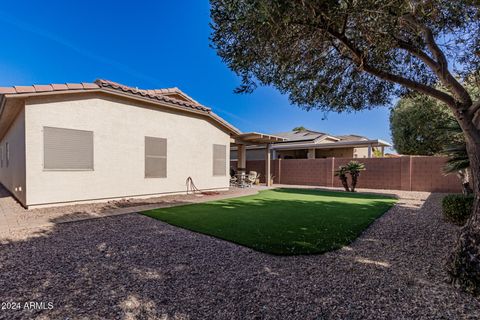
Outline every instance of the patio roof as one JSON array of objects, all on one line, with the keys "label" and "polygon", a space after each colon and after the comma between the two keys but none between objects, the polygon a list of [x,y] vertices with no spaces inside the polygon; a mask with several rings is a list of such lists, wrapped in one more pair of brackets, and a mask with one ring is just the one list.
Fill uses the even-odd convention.
[{"label": "patio roof", "polygon": [[255,132],[246,132],[248,133],[244,133],[234,136],[236,145],[237,144],[241,143],[252,144],[264,144],[280,142],[286,141],[288,139],[277,136],[271,135]]},{"label": "patio roof", "polygon": [[333,148],[356,147],[366,146],[381,147],[391,147],[391,144],[385,141],[378,139],[373,140],[369,140],[347,141],[341,141],[333,143],[323,143],[319,144],[313,143],[289,143],[278,145],[274,145],[270,148],[278,150],[281,149],[287,150],[292,149],[292,150],[297,149],[306,149],[313,148],[318,149]]}]

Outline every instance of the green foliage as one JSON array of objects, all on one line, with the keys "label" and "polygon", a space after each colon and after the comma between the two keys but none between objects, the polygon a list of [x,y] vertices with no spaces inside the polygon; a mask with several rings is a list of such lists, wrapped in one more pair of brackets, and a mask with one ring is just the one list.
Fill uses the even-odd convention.
[{"label": "green foliage", "polygon": [[384,157],[383,156],[382,151],[378,149],[374,149],[373,152],[373,157],[378,158]]},{"label": "green foliage", "polygon": [[347,176],[348,170],[346,166],[339,166],[339,167],[334,173],[335,176],[338,176],[345,190],[345,191],[349,192],[350,190],[348,183]]},{"label": "green foliage", "polygon": [[442,203],[443,213],[446,219],[453,223],[461,226],[465,224],[469,217],[471,216],[473,209],[474,195],[466,195],[452,194],[444,197]]},{"label": "green foliage", "polygon": [[365,170],[365,166],[364,164],[357,161],[350,161],[346,166],[346,170],[350,173],[352,181],[350,190],[351,192],[355,192],[356,184],[357,186],[358,178],[359,176],[361,171]]},{"label": "green foliage", "polygon": [[145,215],[164,221],[170,224],[223,239],[249,247],[259,251],[280,255],[314,254],[334,250],[348,244],[360,235],[365,228],[390,208],[397,201],[391,198],[375,195],[300,189],[283,189],[263,190],[254,195],[204,203],[157,209],[145,212]]},{"label": "green foliage", "polygon": [[303,126],[300,126],[293,128],[293,131],[306,131],[307,129]]},{"label": "green foliage", "polygon": [[442,153],[446,146],[456,141],[461,140],[461,135],[446,129],[453,123],[457,123],[454,116],[447,106],[439,102],[432,98],[416,95],[417,96],[403,98],[399,100],[395,107],[391,109],[390,118],[390,128],[394,147],[400,154],[411,155],[434,155]]},{"label": "green foliage", "polygon": [[365,170],[365,166],[364,164],[357,161],[350,161],[346,166],[346,168],[350,174],[359,174],[361,170],[362,171]]},{"label": "green foliage", "polygon": [[[456,143],[451,142],[443,149],[443,154],[447,155],[449,158],[444,168],[444,173],[452,173],[468,169],[470,166],[470,161],[468,157],[467,148],[465,141],[458,142],[458,138]],[[454,121],[445,129],[458,137],[462,135],[462,132],[458,122]]]},{"label": "green foliage", "polygon": [[[361,171],[365,170],[365,165],[357,161],[351,161],[344,166],[340,166],[334,173],[334,175],[339,177],[345,190],[346,191],[355,192],[355,188],[357,184],[359,175]],[[347,174],[350,174],[351,178],[351,189],[349,186],[348,181]]]},{"label": "green foliage", "polygon": [[317,108],[323,110],[346,111],[382,106],[389,103],[393,95],[397,95],[426,86],[433,87],[439,79],[434,70],[419,57],[418,51],[432,55],[425,39],[423,27],[429,28],[436,39],[444,39],[445,43],[440,43],[440,47],[457,68],[452,71],[461,78],[479,71],[480,57],[477,53],[480,43],[478,35],[480,27],[478,0],[394,1],[362,0],[315,0],[293,1],[261,0],[211,0],[212,46],[227,65],[242,78],[242,84],[236,92],[251,92],[258,85],[272,85],[289,96],[291,102],[307,109]]}]

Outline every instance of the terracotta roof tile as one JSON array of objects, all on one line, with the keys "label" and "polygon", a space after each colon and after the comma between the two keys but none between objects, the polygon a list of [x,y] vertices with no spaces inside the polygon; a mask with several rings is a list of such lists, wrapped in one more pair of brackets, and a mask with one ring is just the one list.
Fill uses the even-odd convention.
[{"label": "terracotta roof tile", "polygon": [[16,86],[14,87],[17,93],[28,93],[35,92],[35,88],[32,86]]},{"label": "terracotta roof tile", "polygon": [[140,90],[136,88],[130,87],[112,81],[101,79],[99,79],[94,82],[101,87],[105,88],[109,88],[113,89],[127,93],[144,96],[153,99],[171,103],[193,109],[206,112],[210,112],[210,108],[203,106],[195,102],[188,102],[168,97],[158,93],[159,90],[164,93],[169,93],[173,92],[178,93],[182,92],[177,88],[162,89],[144,90]]},{"label": "terracotta roof tile", "polygon": [[[111,81],[100,79],[95,81],[95,83],[76,83],[54,84],[26,86],[4,87],[0,87],[0,94],[29,93],[76,90],[87,90],[103,88],[112,90],[111,89],[134,95],[139,95],[153,100],[166,102],[187,108],[201,111],[209,113],[211,109],[200,104],[189,97],[177,88],[154,89],[144,90],[127,86]],[[176,99],[167,95],[165,95],[174,93],[179,94],[191,100],[192,101],[187,101]]]},{"label": "terracotta roof tile", "polygon": [[[114,90],[123,92],[132,95],[140,96],[157,101],[161,101],[191,109],[204,112],[213,119],[225,126],[238,135],[240,131],[213,113],[211,109],[200,104],[177,88],[156,89],[144,90],[127,86],[111,81],[99,79],[94,82],[96,83],[77,83],[55,84],[24,86],[4,87],[0,87],[0,95],[9,94],[19,94],[40,93],[60,91],[74,91],[98,89],[110,92]],[[167,95],[170,94],[178,94],[184,98],[186,98],[190,101],[178,100]]]},{"label": "terracotta roof tile", "polygon": [[51,85],[52,87],[55,91],[62,90],[68,90],[68,89],[67,85],[63,84],[53,84]]},{"label": "terracotta roof tile", "polygon": [[100,87],[97,84],[93,83],[82,83],[83,88],[86,89],[97,89]]},{"label": "terracotta roof tile", "polygon": [[16,93],[16,91],[14,87],[0,87],[0,94],[5,94]]},{"label": "terracotta roof tile", "polygon": [[68,89],[72,90],[83,89],[83,85],[78,83],[66,83],[66,85],[68,88]]},{"label": "terracotta roof tile", "polygon": [[53,89],[51,85],[33,85],[34,89],[35,87],[35,92],[42,92],[53,91]]}]

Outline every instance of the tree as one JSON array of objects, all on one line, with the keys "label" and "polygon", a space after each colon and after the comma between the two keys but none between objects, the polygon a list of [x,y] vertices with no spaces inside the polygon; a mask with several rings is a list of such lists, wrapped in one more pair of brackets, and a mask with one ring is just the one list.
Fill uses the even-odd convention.
[{"label": "tree", "polygon": [[[480,294],[480,178],[480,145],[479,115],[480,101],[473,98],[463,84],[468,74],[478,83],[480,76],[480,10],[478,0],[397,0],[391,1],[369,0],[305,0],[301,1],[251,0],[211,0],[212,43],[218,54],[229,67],[241,77],[243,83],[236,92],[250,92],[258,85],[271,85],[289,95],[291,102],[308,110],[315,109],[340,111],[359,110],[387,104],[393,97],[414,91],[434,98],[446,104],[451,110],[461,127],[465,137],[473,177],[472,188],[475,194],[474,212],[461,233],[454,250],[448,261],[448,271],[453,282],[474,293]],[[446,91],[438,89],[439,83]]]},{"label": "tree", "polygon": [[306,131],[307,129],[303,126],[300,126],[293,128],[293,131]]},{"label": "tree", "polygon": [[384,157],[384,155],[381,150],[377,149],[374,149],[373,152],[373,157],[376,158],[380,158]]},{"label": "tree", "polygon": [[346,166],[339,166],[339,168],[335,171],[334,175],[339,177],[343,187],[344,187],[345,191],[349,192],[350,190],[348,183],[347,176],[348,170]]},{"label": "tree", "polygon": [[360,171],[366,170],[365,169],[365,165],[362,163],[355,161],[350,161],[346,166],[346,170],[350,173],[352,181],[351,183],[351,187],[350,191],[355,193],[355,189],[358,181],[359,174],[360,176]]},{"label": "tree", "polygon": [[405,97],[399,100],[390,113],[390,126],[394,147],[400,154],[413,155],[434,155],[442,153],[446,145],[451,144],[457,137],[451,130],[445,130],[452,122],[456,122],[452,113],[448,107],[442,103],[438,103],[435,99],[419,95],[411,97]]}]

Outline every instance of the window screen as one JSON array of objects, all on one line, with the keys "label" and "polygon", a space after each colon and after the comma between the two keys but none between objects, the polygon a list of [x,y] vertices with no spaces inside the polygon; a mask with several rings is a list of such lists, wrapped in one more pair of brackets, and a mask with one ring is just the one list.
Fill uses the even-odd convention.
[{"label": "window screen", "polygon": [[44,127],[44,170],[63,170],[67,171],[72,170],[94,170],[93,149],[93,132],[91,131],[76,130],[50,127]]},{"label": "window screen", "polygon": [[167,178],[167,140],[163,138],[149,137],[145,137],[145,178]]},{"label": "window screen", "polygon": [[214,144],[213,147],[213,175],[216,176],[225,176],[226,174],[226,145],[220,145]]}]

